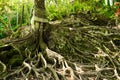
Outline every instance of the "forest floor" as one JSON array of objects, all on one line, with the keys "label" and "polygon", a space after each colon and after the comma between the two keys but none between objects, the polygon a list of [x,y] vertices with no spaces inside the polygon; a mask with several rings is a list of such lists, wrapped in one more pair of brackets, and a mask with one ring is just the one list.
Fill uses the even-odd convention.
[{"label": "forest floor", "polygon": [[[33,34],[26,37],[23,32],[20,31],[16,32],[16,34],[12,36],[12,39],[1,39],[0,42],[0,79],[15,80],[21,80],[25,79],[32,80],[120,80],[120,32],[119,28],[115,27],[115,20],[111,20],[108,18],[102,15],[91,14],[87,13],[81,13],[77,14],[72,14],[70,15],[72,16],[66,17],[62,20],[51,21],[47,27],[44,31],[44,36],[43,38],[48,47],[47,51],[52,53],[55,54],[54,58],[50,59],[46,59],[45,55],[40,54],[43,52],[39,52],[33,51],[35,46],[35,45],[31,44],[36,42],[33,38]],[[29,28],[24,28],[25,30],[29,32]],[[59,63],[60,59],[64,59],[63,58],[65,59]],[[24,58],[20,55],[24,53]],[[22,35],[22,38],[18,38],[21,37]]]}]

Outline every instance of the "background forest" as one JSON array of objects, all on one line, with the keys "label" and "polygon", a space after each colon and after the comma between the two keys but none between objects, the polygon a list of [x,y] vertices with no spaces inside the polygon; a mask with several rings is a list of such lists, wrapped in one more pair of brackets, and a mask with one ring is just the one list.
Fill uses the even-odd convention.
[{"label": "background forest", "polygon": [[[114,18],[114,13],[116,9],[117,8],[113,5],[114,6],[105,5],[105,2],[100,0],[63,0],[65,1],[61,0],[47,0],[46,3],[47,16],[48,20],[51,20],[64,19],[62,18],[68,16],[73,13],[86,12],[102,14],[111,18]],[[14,32],[18,27],[22,27],[30,25],[30,21],[32,16],[32,12],[34,7],[33,4],[34,3],[33,0],[1,0],[0,3],[0,13],[1,11],[0,16],[0,38],[2,38],[8,36],[13,33],[14,33]]]}]

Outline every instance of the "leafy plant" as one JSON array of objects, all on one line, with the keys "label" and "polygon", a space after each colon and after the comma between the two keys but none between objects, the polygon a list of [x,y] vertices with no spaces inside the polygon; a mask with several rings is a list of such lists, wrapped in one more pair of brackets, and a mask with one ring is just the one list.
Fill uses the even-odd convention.
[{"label": "leafy plant", "polygon": [[[1,22],[0,29],[0,33],[2,36],[4,32],[5,34],[7,30],[11,30],[14,31],[14,29],[15,29],[19,26],[20,22],[21,22],[21,24],[30,24],[31,11],[33,4],[32,0],[27,0],[23,1],[17,0],[1,0],[0,3],[0,12],[1,10],[0,17],[0,24]],[[24,17],[22,21],[22,22],[21,21],[22,12],[22,8],[24,4],[24,14],[23,12]]]},{"label": "leafy plant", "polygon": [[[46,0],[46,4],[47,18],[50,20],[63,19],[63,17],[68,16],[72,13],[76,13],[88,11],[95,13],[103,14],[104,15],[111,18],[114,18],[114,13],[116,9],[117,8],[113,6],[109,7],[111,6],[105,6],[103,2],[104,1],[98,0]],[[1,0],[0,3],[0,18],[3,23],[4,21],[4,25],[2,22],[0,25],[0,31],[2,30],[3,32],[7,30],[11,30],[13,31],[19,27],[20,25],[20,23],[23,25],[21,26],[30,24],[31,16],[32,16],[33,2],[32,0],[21,0],[23,1],[17,0]],[[22,9],[23,7],[24,5],[24,17],[22,21],[23,22],[21,22],[21,18],[23,9]],[[0,32],[1,35],[3,33],[1,32]],[[6,30],[3,30],[4,29]]]}]

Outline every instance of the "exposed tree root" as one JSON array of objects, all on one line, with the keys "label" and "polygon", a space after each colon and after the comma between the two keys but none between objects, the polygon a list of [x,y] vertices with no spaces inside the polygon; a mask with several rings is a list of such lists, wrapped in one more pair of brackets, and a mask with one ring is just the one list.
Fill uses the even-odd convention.
[{"label": "exposed tree root", "polygon": [[119,43],[120,31],[118,30],[114,30],[107,28],[95,26],[89,26],[85,27],[76,28],[72,27],[58,27],[54,30],[50,32],[50,36],[45,39],[48,40],[47,44],[49,48],[45,48],[45,51],[40,50],[39,47],[40,45],[38,36],[40,36],[38,31],[30,34],[30,35],[21,38],[6,41],[0,41],[1,44],[2,42],[2,46],[0,46],[0,79],[9,80],[9,79],[16,80],[102,80],[106,79],[109,80],[120,80],[120,53],[119,55],[120,49],[119,51],[120,46],[116,43]]},{"label": "exposed tree root", "polygon": [[[87,79],[91,80],[108,79],[117,79],[119,80],[120,78],[119,74],[117,70],[117,67],[113,61],[114,61],[113,59],[118,55],[116,52],[112,58],[110,54],[106,54],[102,49],[98,48],[98,54],[95,54],[95,57],[98,58],[104,58],[102,59],[108,58],[110,62],[113,66],[114,67],[106,66],[107,64],[102,65],[96,64],[91,65],[85,64],[87,65],[83,64],[80,65],[76,63],[70,63],[67,61],[66,61],[64,57],[57,53],[53,51],[46,48],[46,51],[49,59],[47,59],[43,56],[43,54],[39,52],[34,55],[27,49],[25,50],[27,55],[27,58],[23,61],[22,66],[15,69],[11,69],[9,73],[5,73],[7,70],[6,65],[4,63],[0,62],[3,68],[2,71],[2,73],[0,74],[7,74],[2,77],[5,80],[13,79],[14,80],[20,80],[24,79],[31,80],[39,80],[37,79],[44,80],[77,80],[83,80]],[[105,48],[108,53],[111,52],[108,48],[105,47]],[[47,60],[51,60],[50,59],[53,59],[53,62],[51,63]],[[114,45],[113,45],[116,50],[118,48]],[[112,41],[111,43],[113,44]],[[72,65],[74,66],[69,66]]]}]

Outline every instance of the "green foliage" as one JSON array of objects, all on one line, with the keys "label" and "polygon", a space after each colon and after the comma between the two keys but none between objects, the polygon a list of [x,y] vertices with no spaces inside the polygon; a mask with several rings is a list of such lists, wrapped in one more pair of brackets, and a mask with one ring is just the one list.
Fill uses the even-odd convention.
[{"label": "green foliage", "polygon": [[112,6],[113,7],[107,6],[103,6],[103,7],[98,10],[98,11],[100,14],[104,14],[106,16],[110,18],[114,18],[114,15],[116,8]]},{"label": "green foliage", "polygon": [[3,33],[6,33],[7,30],[15,30],[19,25],[21,20],[22,12],[22,8],[24,4],[24,18],[22,22],[22,24],[30,24],[31,11],[33,6],[33,1],[31,0],[24,0],[26,1],[22,0],[24,1],[16,0],[0,0],[0,13],[1,11],[0,16],[0,38],[3,38]]},{"label": "green foliage", "polygon": [[51,20],[56,19],[54,18],[58,19],[62,19],[63,16],[68,15],[70,14],[71,6],[70,2],[67,0],[62,1],[60,0],[56,0],[57,2],[49,0],[46,2],[46,7],[48,19]]},{"label": "green foliage", "polygon": [[96,13],[104,14],[109,17],[112,17],[114,13],[115,9],[113,5],[113,7],[109,7],[104,5],[103,1],[97,0],[72,0],[74,1],[68,0],[63,0],[65,1],[59,0],[47,0],[46,3],[47,15],[49,20],[60,19],[61,19],[65,16],[69,16],[71,13],[75,13],[84,12],[88,11]]},{"label": "green foliage", "polygon": [[[62,18],[71,15],[69,14],[76,13],[90,11],[90,12],[102,14],[108,17],[113,18],[114,18],[114,13],[116,9],[114,6],[105,6],[103,1],[99,0],[46,0],[46,5],[47,17],[49,20],[64,19]],[[4,33],[4,31],[11,30],[16,30],[19,26],[21,20],[22,12],[22,8],[24,5],[24,18],[22,22],[23,25],[27,25],[30,24],[30,20],[32,15],[33,3],[35,3],[31,0],[21,0],[23,1],[17,0],[0,0],[0,13],[1,11],[0,16],[0,38],[3,38],[2,33]],[[1,22],[2,20],[2,24]]]}]

